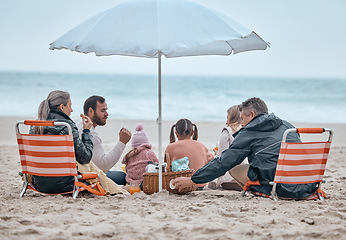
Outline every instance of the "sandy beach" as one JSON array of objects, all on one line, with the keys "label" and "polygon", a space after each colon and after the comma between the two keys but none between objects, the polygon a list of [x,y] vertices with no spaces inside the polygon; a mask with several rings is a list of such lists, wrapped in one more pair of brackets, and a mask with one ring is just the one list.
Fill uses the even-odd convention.
[{"label": "sandy beach", "polygon": [[[42,195],[29,190],[22,198],[19,197],[22,181],[18,174],[21,169],[15,135],[15,122],[29,117],[0,117],[0,161],[1,165],[0,206],[0,239],[154,239],[346,239],[346,227],[346,124],[316,124],[296,123],[295,127],[325,127],[334,130],[334,137],[325,175],[326,182],[322,187],[328,197],[323,201],[284,201],[274,202],[270,199],[255,197],[249,194],[244,199],[237,191],[215,190],[208,189],[183,195],[172,195],[165,191],[148,196],[142,192],[127,196],[122,195],[99,197],[92,195],[83,194],[73,201],[72,197]],[[114,120],[109,119],[106,126],[98,128],[106,150],[111,149],[117,140],[120,128],[125,127],[133,131],[137,122],[141,122],[153,146],[153,150],[158,154],[158,133],[155,121]],[[225,122],[196,122],[199,132],[199,140],[211,151],[215,146]],[[170,128],[173,122],[163,121],[163,149],[167,146]],[[113,169],[120,169],[120,162]],[[123,154],[131,149],[128,145]]]}]

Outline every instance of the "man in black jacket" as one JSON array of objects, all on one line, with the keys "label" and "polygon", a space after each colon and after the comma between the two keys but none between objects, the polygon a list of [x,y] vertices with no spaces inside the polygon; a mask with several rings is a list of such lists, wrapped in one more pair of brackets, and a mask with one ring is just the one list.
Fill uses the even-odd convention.
[{"label": "man in black jacket", "polygon": [[[283,133],[290,128],[294,128],[294,126],[286,121],[282,120],[273,114],[268,114],[268,110],[264,101],[259,98],[250,98],[240,105],[240,113],[242,128],[237,132],[233,134],[234,139],[229,148],[222,152],[221,156],[214,159],[206,165],[195,172],[191,178],[176,178],[173,183],[179,190],[194,184],[206,183],[222,175],[228,170],[242,188],[248,180],[255,181],[273,181],[280,149]],[[309,196],[317,190],[316,184],[277,184],[277,193],[279,197],[292,198],[304,198]],[[262,193],[270,196],[272,186],[268,185],[250,187],[250,191]],[[300,142],[299,134],[294,133],[290,133],[287,138],[287,142]],[[244,169],[244,165],[240,165],[247,156],[250,165]]]}]

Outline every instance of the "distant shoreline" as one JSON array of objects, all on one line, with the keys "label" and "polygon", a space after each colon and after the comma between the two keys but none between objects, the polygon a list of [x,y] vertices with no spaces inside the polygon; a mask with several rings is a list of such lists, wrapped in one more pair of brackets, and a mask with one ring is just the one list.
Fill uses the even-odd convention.
[{"label": "distant shoreline", "polygon": [[[146,132],[154,148],[157,148],[158,144],[158,127],[155,120],[142,120],[138,119],[136,120],[116,119],[108,118],[106,126],[101,127],[97,127],[97,130],[102,137],[104,144],[113,144],[118,138],[118,131],[123,127],[127,127],[132,133],[137,123],[143,123],[145,132]],[[199,134],[199,140],[209,149],[214,148],[219,138],[220,133],[225,124],[225,121],[194,121],[198,128]],[[19,121],[33,118],[22,116],[23,117],[13,116],[0,116],[0,145],[16,145],[15,130],[15,125],[17,121]],[[291,123],[296,127],[320,127],[332,129],[334,134],[333,139],[332,146],[346,146],[346,123]],[[171,126],[177,121],[167,120],[163,120],[162,127],[162,135],[163,147],[169,144],[169,135]]]},{"label": "distant shoreline", "polygon": [[[225,121],[226,111],[230,106],[238,104],[251,97],[259,97],[265,101],[268,106],[270,112],[274,112],[278,117],[293,122],[346,123],[346,110],[345,103],[346,81],[314,78],[296,78],[282,77],[278,78],[266,77],[222,76],[166,75],[162,77],[162,112],[163,120],[176,120],[182,117],[186,117],[193,121],[210,121],[214,122]],[[73,110],[72,118],[78,117],[86,98],[94,94],[104,96],[109,108],[110,119],[113,115],[118,120],[139,119],[156,120],[158,113],[158,94],[157,77],[152,75],[128,74],[105,74],[52,73],[0,72],[0,94],[4,102],[3,114],[9,116],[36,116],[38,106],[47,96],[50,91],[59,89],[70,92]]]},{"label": "distant shoreline", "polygon": [[[245,78],[243,79],[252,78],[257,78],[270,79],[275,81],[277,79],[290,81],[292,79],[297,79],[306,80],[313,79],[331,81],[337,80],[346,81],[346,77],[340,77],[336,76],[331,78],[330,77],[310,76],[286,76],[288,75],[280,76],[272,76],[268,75],[268,76],[262,75],[264,76],[252,75],[236,75],[222,74],[224,75],[212,74],[208,75],[204,74],[180,74],[166,73],[163,77],[195,77],[206,78],[211,77],[222,78],[226,77],[235,78]],[[64,71],[66,72],[60,71],[62,72],[54,71],[41,71],[33,70],[35,71],[23,70],[10,70],[0,69],[0,73],[13,73],[18,74],[16,73],[25,74],[50,74],[73,75],[93,75],[108,76],[112,75],[117,76],[142,76],[157,77],[157,73],[153,74],[145,73],[130,73],[108,72],[72,72]]]}]

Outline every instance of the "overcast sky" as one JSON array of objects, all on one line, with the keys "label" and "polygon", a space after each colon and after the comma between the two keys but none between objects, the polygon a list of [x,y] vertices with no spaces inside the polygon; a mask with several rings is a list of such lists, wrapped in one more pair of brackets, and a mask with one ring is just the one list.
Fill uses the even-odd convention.
[{"label": "overcast sky", "polygon": [[[214,0],[196,0],[194,1],[221,12],[237,21],[249,29],[254,31],[271,44],[271,48],[264,51],[256,51],[227,56],[210,56],[167,59],[163,58],[162,67],[162,74],[222,75],[245,76],[293,77],[346,78],[346,0],[327,1],[323,0]],[[49,50],[49,44],[83,21],[103,11],[116,5],[119,1],[113,0],[0,0],[0,71],[21,71],[118,73],[157,74],[157,60],[121,56],[97,57],[93,54],[84,54],[63,50]]]}]

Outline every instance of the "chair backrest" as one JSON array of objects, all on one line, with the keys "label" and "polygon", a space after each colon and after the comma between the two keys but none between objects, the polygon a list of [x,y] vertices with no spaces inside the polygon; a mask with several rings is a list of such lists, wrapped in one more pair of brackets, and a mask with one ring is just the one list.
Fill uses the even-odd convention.
[{"label": "chair backrest", "polygon": [[[26,173],[39,176],[77,176],[76,164],[73,139],[72,132],[69,124],[63,122],[43,121],[34,120],[30,121],[18,122],[16,126],[17,134],[17,139],[19,150],[21,164],[23,173],[26,174]],[[65,125],[69,130],[70,135],[48,135],[26,134],[20,133],[19,126],[20,124],[40,126],[48,126]]]},{"label": "chair backrest", "polygon": [[[318,128],[299,128],[295,129],[288,129],[285,133],[283,137],[274,180],[275,183],[298,184],[318,182],[322,182],[330,149],[332,137],[332,131],[328,129]],[[288,132],[307,133],[318,133],[329,132],[329,138],[327,141],[315,142],[287,143],[286,139]]]}]

